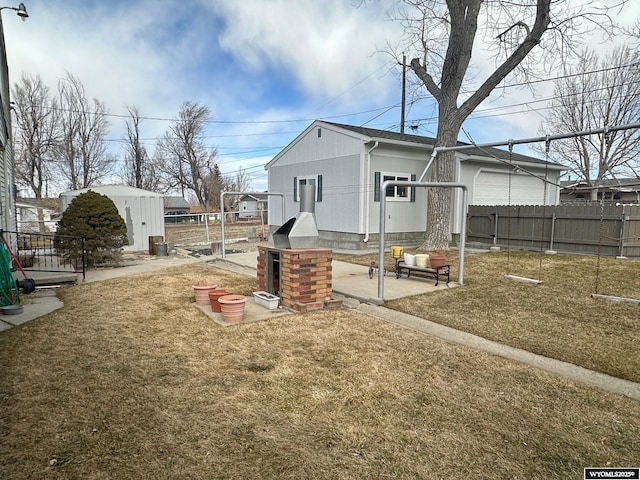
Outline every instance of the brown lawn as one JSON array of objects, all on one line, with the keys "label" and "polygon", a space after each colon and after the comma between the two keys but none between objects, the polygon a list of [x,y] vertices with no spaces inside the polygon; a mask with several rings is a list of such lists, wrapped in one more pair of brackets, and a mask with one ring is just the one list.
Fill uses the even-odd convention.
[{"label": "brown lawn", "polygon": [[[640,402],[612,395],[518,364],[434,339],[348,310],[314,312],[222,329],[192,306],[192,284],[207,278],[236,293],[249,294],[256,280],[218,270],[203,263],[143,275],[62,289],[65,308],[0,335],[0,396],[0,478],[7,479],[225,479],[484,478],[488,479],[581,478],[584,466],[638,466],[640,462]],[[468,285],[426,298],[409,299],[426,310],[447,312],[442,321],[485,333],[544,345],[544,333],[536,333],[531,318],[538,314],[544,325],[556,325],[545,337],[588,362],[593,340],[581,348],[565,341],[583,326],[583,330],[609,331],[619,342],[624,327],[637,336],[637,316],[630,307],[582,299],[585,295],[576,285],[569,296],[559,293],[549,271],[543,288],[515,284],[503,287],[496,275],[497,266],[482,265],[494,256],[469,257]],[[637,362],[637,341],[626,357],[629,363]],[[575,269],[573,263],[559,258],[563,267]],[[580,277],[566,272],[561,279]],[[569,324],[572,334],[562,332]]]}]

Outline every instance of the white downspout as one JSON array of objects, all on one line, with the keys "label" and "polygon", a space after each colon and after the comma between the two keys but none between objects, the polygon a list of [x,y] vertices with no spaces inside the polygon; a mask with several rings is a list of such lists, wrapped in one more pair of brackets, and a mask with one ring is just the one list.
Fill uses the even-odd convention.
[{"label": "white downspout", "polygon": [[370,218],[370,205],[369,198],[370,190],[369,183],[371,159],[371,152],[378,147],[379,143],[377,140],[374,145],[367,152],[366,159],[365,192],[365,236],[362,242],[367,243],[369,240]]}]

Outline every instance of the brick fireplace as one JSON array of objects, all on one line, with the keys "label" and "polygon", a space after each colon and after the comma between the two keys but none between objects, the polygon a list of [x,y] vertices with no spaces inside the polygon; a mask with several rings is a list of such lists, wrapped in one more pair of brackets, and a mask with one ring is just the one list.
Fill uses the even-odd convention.
[{"label": "brick fireplace", "polygon": [[342,300],[332,300],[332,253],[330,249],[315,248],[293,249],[259,246],[257,275],[258,279],[258,289],[279,296],[281,300],[281,305],[299,311],[307,311],[328,308],[339,308],[342,304]]}]

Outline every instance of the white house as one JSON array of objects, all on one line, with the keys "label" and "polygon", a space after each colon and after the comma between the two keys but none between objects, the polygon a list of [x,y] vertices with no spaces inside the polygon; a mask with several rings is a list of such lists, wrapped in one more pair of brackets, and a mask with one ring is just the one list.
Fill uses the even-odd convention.
[{"label": "white house", "polygon": [[[269,204],[269,225],[273,229],[298,213],[299,186],[303,184],[316,184],[316,199],[315,214],[321,245],[334,248],[365,249],[369,242],[377,244],[380,212],[379,185],[386,180],[418,180],[424,170],[433,150],[435,139],[416,135],[411,135],[321,121],[315,121],[267,164],[269,192],[284,193],[284,219],[279,198]],[[535,158],[494,148],[472,149],[456,152],[455,181],[466,184],[469,194],[469,204],[484,205],[497,204],[535,204],[557,204],[559,199],[558,182],[562,166]],[[406,245],[418,245],[423,238],[426,225],[427,192],[425,188],[393,187],[386,192],[386,240]],[[456,240],[461,228],[461,220],[458,206],[461,201],[461,192],[456,190],[453,195],[450,224],[452,240]],[[545,183],[541,180],[546,174],[548,181],[544,200]],[[509,161],[519,169],[510,168]]]},{"label": "white house", "polygon": [[42,199],[17,197],[16,202],[17,223],[20,232],[37,233],[41,231],[41,227],[44,227],[44,233],[49,233],[53,232],[57,229],[58,209],[59,203],[57,199],[53,198],[46,198]]},{"label": "white house", "polygon": [[164,237],[164,196],[157,193],[123,185],[106,185],[65,192],[60,194],[61,204],[61,212],[65,211],[68,206],[75,197],[90,190],[108,197],[113,201],[120,215],[124,219],[127,229],[129,245],[124,248],[125,251],[149,251],[149,236],[156,236]]},{"label": "white house", "polygon": [[248,194],[241,197],[239,201],[239,218],[248,218],[255,217],[259,218],[262,213],[267,211],[268,207],[268,196],[265,194],[256,193],[254,194]]},{"label": "white house", "polygon": [[2,28],[2,22],[0,17],[0,207],[0,228],[7,231],[17,231],[15,208],[15,197],[14,190],[15,186],[14,169],[14,153],[12,139],[10,93],[10,85],[7,62],[4,35]]}]

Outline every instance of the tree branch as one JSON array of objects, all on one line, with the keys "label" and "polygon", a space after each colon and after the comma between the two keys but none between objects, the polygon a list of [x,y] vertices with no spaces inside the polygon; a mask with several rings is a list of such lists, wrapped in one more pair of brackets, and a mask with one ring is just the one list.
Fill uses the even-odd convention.
[{"label": "tree branch", "polygon": [[547,30],[551,20],[550,15],[550,9],[552,0],[537,0],[537,4],[536,17],[533,28],[523,41],[516,49],[494,72],[476,91],[476,92],[463,103],[460,108],[460,112],[464,119],[474,111],[481,102],[488,97],[491,93],[506,77],[528,54],[535,46],[539,44],[542,36]]},{"label": "tree branch", "polygon": [[438,86],[434,81],[431,75],[427,72],[425,67],[420,63],[420,59],[416,58],[411,60],[410,65],[411,68],[434,98],[439,101],[441,97],[441,90]]}]

